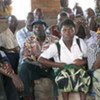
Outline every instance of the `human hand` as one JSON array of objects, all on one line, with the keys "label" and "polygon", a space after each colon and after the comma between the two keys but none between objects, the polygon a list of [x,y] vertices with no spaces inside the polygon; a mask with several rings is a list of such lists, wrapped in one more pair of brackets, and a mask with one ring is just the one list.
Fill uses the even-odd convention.
[{"label": "human hand", "polygon": [[24,85],[22,81],[21,80],[18,75],[14,74],[13,73],[11,79],[12,77],[12,81],[14,85],[18,90],[20,92],[24,91]]},{"label": "human hand", "polygon": [[83,64],[83,59],[75,59],[73,62],[73,64],[77,65],[78,66],[84,65]]},{"label": "human hand", "polygon": [[14,71],[12,69],[10,64],[8,63],[4,63],[2,67],[2,69],[3,69],[5,73],[10,74],[10,73],[14,73]]}]

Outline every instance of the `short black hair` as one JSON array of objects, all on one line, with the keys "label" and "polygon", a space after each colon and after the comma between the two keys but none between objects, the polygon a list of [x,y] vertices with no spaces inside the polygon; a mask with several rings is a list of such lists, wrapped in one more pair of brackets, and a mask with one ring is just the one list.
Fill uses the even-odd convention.
[{"label": "short black hair", "polygon": [[46,28],[47,26],[46,22],[45,22],[42,20],[37,20],[32,22],[32,26],[39,24],[44,25]]},{"label": "short black hair", "polygon": [[65,11],[61,11],[58,15],[66,17],[68,17],[67,13]]},{"label": "short black hair", "polygon": [[64,22],[63,20],[59,26],[60,32],[62,27],[63,26],[71,26],[75,28],[75,26],[74,22],[70,19],[65,19]]}]

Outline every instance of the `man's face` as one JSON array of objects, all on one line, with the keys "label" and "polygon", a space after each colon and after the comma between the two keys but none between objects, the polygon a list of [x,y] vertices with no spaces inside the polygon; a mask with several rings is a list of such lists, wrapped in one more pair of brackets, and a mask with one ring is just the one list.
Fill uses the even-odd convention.
[{"label": "man's face", "polygon": [[18,23],[17,19],[14,17],[9,17],[8,22],[9,27],[15,27],[13,26],[17,27]]},{"label": "man's face", "polygon": [[37,24],[33,26],[33,32],[36,34],[34,35],[41,36],[45,34],[45,26],[42,24]]},{"label": "man's face", "polygon": [[75,34],[75,28],[71,26],[64,25],[63,27],[62,25],[61,32],[62,36],[64,40],[72,40]]},{"label": "man's face", "polygon": [[26,25],[29,31],[32,31],[33,30],[32,25],[31,23],[35,20],[34,19],[33,13],[29,13],[27,17]]}]

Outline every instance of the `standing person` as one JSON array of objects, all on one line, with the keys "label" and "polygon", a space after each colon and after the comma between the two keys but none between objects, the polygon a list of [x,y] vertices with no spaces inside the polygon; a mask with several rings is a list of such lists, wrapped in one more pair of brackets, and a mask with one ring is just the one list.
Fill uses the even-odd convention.
[{"label": "standing person", "polygon": [[68,7],[69,3],[69,1],[67,0],[60,0],[60,6],[61,12],[64,11],[67,13],[69,18],[73,20],[74,20],[74,15],[71,8]]},{"label": "standing person", "polygon": [[[42,64],[42,68],[44,66],[48,68],[53,67],[57,70],[58,68],[63,69],[65,64],[73,64],[78,66],[82,66],[86,64],[87,63],[86,59],[87,53],[87,47],[83,40],[79,38],[75,35],[75,25],[72,20],[68,19],[67,19],[63,21],[60,26],[61,38],[59,41],[60,47],[60,58],[59,56],[56,45],[54,44],[50,45],[48,49],[46,50],[41,54],[39,59],[37,60]],[[71,92],[67,92],[63,90],[62,91],[63,100],[85,100],[85,96],[84,93],[76,92],[75,93],[70,91]],[[77,39],[79,39],[81,48],[81,51],[78,44],[77,41],[76,43]],[[49,59],[51,58],[53,57],[55,62],[50,61]]]},{"label": "standing person", "polygon": [[[18,94],[17,89],[21,92],[25,89],[24,88],[23,84],[18,75],[15,74],[14,70],[13,70],[9,61],[9,60],[4,52],[0,50],[0,82],[2,82],[2,84],[0,84],[0,89],[2,88],[4,90],[0,90],[0,99],[1,100],[19,100],[19,98]],[[3,93],[1,97],[1,94],[3,92],[5,93]],[[6,96],[4,96],[5,94]],[[5,97],[5,99],[3,98]]]},{"label": "standing person", "polygon": [[23,52],[23,63],[19,66],[19,70],[18,70],[20,78],[21,78],[24,84],[24,89],[25,87],[24,91],[23,96],[24,94],[24,100],[33,100],[32,98],[32,94],[30,90],[32,79],[33,81],[35,80],[46,77],[49,78],[53,77],[51,75],[51,73],[52,69],[43,69],[41,68],[39,63],[37,61],[38,58],[41,53],[42,52],[49,47],[49,45],[59,39],[51,35],[46,35],[45,33],[46,25],[45,27],[46,23],[40,20],[37,21],[35,21],[32,23],[33,29],[33,33],[35,34],[33,34],[29,37],[28,37],[24,43]]},{"label": "standing person", "polygon": [[[75,16],[79,15],[84,16],[82,8],[78,5],[78,3],[76,3],[73,9],[76,13],[75,13]],[[75,10],[76,10],[76,11]]]},{"label": "standing person", "polygon": [[32,23],[34,21],[34,17],[32,12],[29,12],[27,16],[26,25],[26,26],[21,29],[16,33],[16,37],[18,44],[20,48],[20,59],[19,63],[23,62],[22,61],[23,49],[24,43],[27,37],[31,35],[33,32],[31,31],[33,31],[31,22]]}]

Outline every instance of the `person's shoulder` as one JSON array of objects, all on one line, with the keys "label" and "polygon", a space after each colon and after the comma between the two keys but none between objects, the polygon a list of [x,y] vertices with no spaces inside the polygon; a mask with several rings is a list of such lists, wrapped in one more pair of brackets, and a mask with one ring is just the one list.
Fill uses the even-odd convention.
[{"label": "person's shoulder", "polygon": [[53,51],[55,51],[55,48],[58,46],[55,44],[59,42],[56,42],[51,44],[50,43],[49,48]]},{"label": "person's shoulder", "polygon": [[74,37],[75,39],[84,40],[76,35]]},{"label": "person's shoulder", "polygon": [[22,32],[27,29],[26,28],[26,27],[23,27],[16,32],[18,33]]},{"label": "person's shoulder", "polygon": [[80,43],[84,44],[82,43],[86,44],[85,43],[83,39],[78,37],[78,36],[75,35],[74,38],[77,40],[78,39]]},{"label": "person's shoulder", "polygon": [[82,40],[82,38],[81,38],[76,35],[74,37],[75,40],[80,39],[78,40]]},{"label": "person's shoulder", "polygon": [[95,31],[90,30],[90,34],[93,35],[97,35]]},{"label": "person's shoulder", "polygon": [[6,37],[13,36],[13,35],[12,31],[8,28],[1,34]]},{"label": "person's shoulder", "polygon": [[25,35],[24,34],[26,31],[26,27],[24,27],[20,29],[16,32],[16,36],[18,37],[19,36]]},{"label": "person's shoulder", "polygon": [[7,29],[1,32],[1,34],[6,34],[10,32],[10,29],[8,27]]},{"label": "person's shoulder", "polygon": [[48,39],[53,43],[60,41],[59,40],[59,38],[51,34],[47,34],[49,35],[46,35],[47,40]]}]

